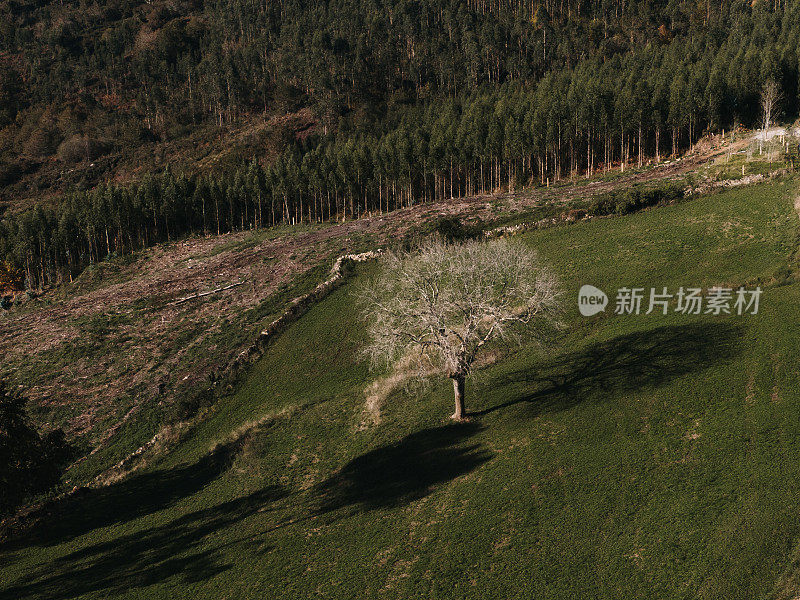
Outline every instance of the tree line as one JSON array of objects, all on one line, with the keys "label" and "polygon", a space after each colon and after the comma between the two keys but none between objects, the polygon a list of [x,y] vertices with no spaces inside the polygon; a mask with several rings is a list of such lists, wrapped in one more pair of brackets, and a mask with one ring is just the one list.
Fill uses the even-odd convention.
[{"label": "tree line", "polygon": [[343,123],[337,132],[296,143],[266,167],[254,160],[229,174],[194,176],[165,172],[129,186],[103,185],[93,190],[70,194],[56,206],[11,214],[0,223],[0,256],[24,271],[27,285],[35,288],[71,279],[90,263],[190,234],[219,234],[237,230],[351,218],[454,197],[538,184],[625,166],[680,153],[709,129],[717,130],[758,110],[758,89],[767,81],[783,80],[780,61],[768,53],[746,59],[741,69],[727,69],[724,77],[717,76],[725,54],[693,56],[676,47],[648,48],[624,58],[585,61],[573,70],[549,73],[534,84],[512,82],[483,88],[467,96],[399,106],[377,121]]},{"label": "tree line", "polygon": [[[707,132],[758,122],[760,89],[770,81],[783,92],[785,114],[796,114],[798,81],[800,25],[800,5],[758,3],[748,8],[723,3],[703,28],[693,16],[684,28],[676,16],[667,38],[622,52],[590,53],[570,67],[517,76],[478,77],[462,92],[456,87],[385,104],[381,110],[352,110],[343,114],[328,132],[290,143],[274,162],[262,165],[256,160],[218,175],[156,174],[127,186],[108,185],[70,194],[56,205],[7,215],[0,223],[0,258],[24,272],[27,287],[37,288],[70,279],[91,263],[190,234],[213,234],[292,223],[341,220],[447,198],[539,184],[677,155]],[[548,21],[554,26],[553,44],[567,43],[572,28],[619,5],[567,3],[564,10],[575,15]],[[238,18],[240,35],[256,37],[244,5],[235,5],[219,19]],[[282,11],[281,27],[291,27],[284,18],[303,7],[286,2],[250,8],[258,14],[263,10]],[[512,5],[472,2],[466,6],[477,14],[494,14]],[[419,17],[439,3],[406,3],[390,19],[393,23],[417,5]],[[318,74],[326,58],[301,53]],[[227,78],[232,85],[253,85],[245,73]],[[541,11],[531,9],[533,21],[546,18]],[[357,77],[340,90],[359,88]],[[340,15],[324,20],[319,23],[340,23]],[[385,18],[385,8],[371,7]],[[433,22],[446,17],[444,7]],[[144,81],[141,90],[156,90]],[[435,65],[431,55],[422,63]],[[164,107],[179,101],[170,97]]]}]

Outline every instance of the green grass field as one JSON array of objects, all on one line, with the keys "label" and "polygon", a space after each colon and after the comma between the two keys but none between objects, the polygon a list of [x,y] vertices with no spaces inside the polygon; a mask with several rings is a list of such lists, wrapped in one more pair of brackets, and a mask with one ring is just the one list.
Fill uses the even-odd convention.
[{"label": "green grass field", "polygon": [[[792,277],[800,223],[793,207],[797,182],[785,181],[725,192],[637,214],[530,233],[523,238],[561,273],[568,303],[567,328],[553,346],[512,348],[504,358],[477,371],[467,386],[468,424],[450,425],[451,387],[445,380],[424,388],[400,388],[390,393],[379,424],[363,426],[365,390],[375,377],[358,358],[365,334],[353,304],[353,290],[375,267],[361,267],[357,278],[325,299],[280,337],[237,389],[164,460],[109,487],[81,492],[40,527],[0,549],[0,598],[111,598],[450,598],[649,598],[795,598],[800,592],[800,284]],[[727,316],[646,315],[579,317],[575,300],[579,286],[591,282],[611,295],[619,287],[763,286],[759,315]],[[241,436],[247,423],[260,423]]]}]

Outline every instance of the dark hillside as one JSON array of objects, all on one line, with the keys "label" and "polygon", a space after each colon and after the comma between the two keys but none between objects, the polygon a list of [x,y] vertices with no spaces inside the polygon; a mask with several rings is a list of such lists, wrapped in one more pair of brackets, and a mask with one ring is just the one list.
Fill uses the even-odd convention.
[{"label": "dark hillside", "polygon": [[[707,129],[730,128],[735,121],[754,124],[761,83],[772,78],[782,84],[785,114],[796,113],[798,8],[790,3],[609,1],[515,2],[394,1],[387,3],[345,0],[325,2],[178,1],[46,2],[2,0],[0,14],[0,200],[13,206],[105,181],[136,179],[167,164],[192,166],[205,142],[231,143],[239,129],[251,137],[230,160],[271,159],[275,151],[292,146],[312,133],[391,131],[399,120],[419,120],[417,109],[446,98],[461,98],[456,110],[477,92],[515,104],[519,87],[529,88],[550,74],[539,91],[522,100],[525,134],[477,129],[487,148],[463,157],[452,146],[460,143],[445,121],[430,157],[431,177],[451,161],[527,159],[527,171],[556,178],[607,163],[668,153],[691,144]],[[314,116],[264,136],[262,121],[306,108]],[[510,177],[499,172],[484,185],[496,185]],[[345,166],[337,174],[345,188],[351,175]],[[401,174],[381,173],[401,184]],[[528,179],[514,169],[517,181]]]}]

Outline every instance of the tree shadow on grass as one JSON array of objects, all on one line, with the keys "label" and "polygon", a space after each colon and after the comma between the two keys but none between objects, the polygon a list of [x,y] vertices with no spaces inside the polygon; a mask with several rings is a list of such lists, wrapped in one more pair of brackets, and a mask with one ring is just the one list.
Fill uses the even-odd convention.
[{"label": "tree shadow on grass", "polygon": [[473,413],[476,417],[516,405],[527,404],[529,416],[535,416],[546,411],[566,409],[599,392],[607,394],[655,387],[682,376],[699,372],[715,364],[728,361],[739,353],[743,327],[724,323],[709,323],[705,322],[678,326],[665,326],[650,330],[631,333],[565,355],[534,369],[519,369],[495,380],[492,385],[499,387],[521,384],[528,390],[505,402]]},{"label": "tree shadow on grass", "polygon": [[284,496],[284,492],[279,487],[271,486],[242,497],[205,509],[192,512],[162,525],[152,527],[83,548],[51,562],[26,575],[4,590],[0,590],[0,600],[20,600],[34,598],[46,598],[50,600],[66,600],[88,593],[102,593],[103,598],[173,579],[177,585],[203,581],[229,569],[231,565],[223,561],[226,547],[247,541],[237,540],[208,548],[206,541],[209,536],[230,527],[253,514],[264,510],[264,506]]},{"label": "tree shadow on grass", "polygon": [[[231,567],[222,562],[222,547],[200,550],[208,536],[264,509],[267,504],[286,496],[286,492],[278,486],[270,486],[239,498],[187,514],[162,525],[139,529],[134,524],[125,534],[102,536],[106,540],[75,551],[42,565],[4,589],[5,582],[0,582],[0,599],[46,598],[56,600],[64,600],[88,593],[101,592],[104,597],[174,578],[183,582],[203,581]],[[69,543],[99,528],[124,524],[168,508],[182,499],[195,495],[228,469],[242,446],[240,440],[220,446],[193,464],[134,475],[120,482],[97,489],[84,489],[63,501],[54,503],[36,515],[32,527],[1,546],[0,561],[13,560],[12,552],[26,548]]]},{"label": "tree shadow on grass", "polygon": [[132,475],[119,482],[97,488],[83,488],[65,499],[45,506],[30,518],[36,523],[18,539],[13,539],[2,546],[2,550],[11,550],[32,545],[52,546],[85,534],[95,529],[123,523],[165,509],[182,499],[195,494],[227,470],[240,449],[241,441],[237,440],[220,446],[194,463]]},{"label": "tree shadow on grass", "polygon": [[[716,363],[728,360],[737,354],[742,328],[725,323],[694,323],[680,326],[666,326],[651,330],[624,335],[557,358],[536,370],[522,369],[510,373],[491,383],[497,386],[522,386],[524,391],[508,401],[472,414],[478,416],[523,403],[534,416],[545,411],[567,409],[597,392],[608,393],[656,386],[677,377],[702,370]],[[428,429],[408,436],[398,443],[373,450],[351,461],[338,472],[317,486],[315,490],[320,500],[316,512],[323,515],[348,506],[353,510],[368,510],[400,506],[428,495],[438,485],[470,472],[489,459],[489,453],[476,444],[466,442],[482,428],[473,422]]]},{"label": "tree shadow on grass", "polygon": [[316,514],[325,514],[347,507],[360,511],[401,506],[430,494],[436,486],[468,473],[491,458],[488,452],[475,443],[470,444],[466,442],[482,429],[476,423],[463,423],[427,429],[408,436],[394,444],[378,448],[353,459],[334,475],[316,486],[316,491],[321,499]]}]

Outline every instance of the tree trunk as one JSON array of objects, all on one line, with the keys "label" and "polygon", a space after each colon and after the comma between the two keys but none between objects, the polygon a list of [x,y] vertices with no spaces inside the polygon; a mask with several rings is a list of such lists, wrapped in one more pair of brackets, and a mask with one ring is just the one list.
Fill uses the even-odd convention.
[{"label": "tree trunk", "polygon": [[452,377],[454,393],[455,411],[451,418],[458,421],[463,420],[465,416],[464,400],[465,378],[462,374]]}]

